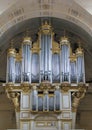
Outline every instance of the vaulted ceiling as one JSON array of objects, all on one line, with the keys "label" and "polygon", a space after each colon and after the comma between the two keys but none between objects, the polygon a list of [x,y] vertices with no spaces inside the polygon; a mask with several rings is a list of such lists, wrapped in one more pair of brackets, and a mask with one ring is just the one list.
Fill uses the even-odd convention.
[{"label": "vaulted ceiling", "polygon": [[[87,11],[91,14],[92,14],[92,0],[73,0],[77,3]],[[0,14],[1,14],[11,6],[19,0],[0,0]]]}]

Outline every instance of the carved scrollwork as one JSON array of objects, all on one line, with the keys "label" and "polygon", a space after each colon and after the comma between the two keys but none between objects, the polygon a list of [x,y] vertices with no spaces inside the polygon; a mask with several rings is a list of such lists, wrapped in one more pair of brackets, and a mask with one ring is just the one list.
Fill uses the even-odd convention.
[{"label": "carved scrollwork", "polygon": [[25,93],[30,92],[32,87],[29,83],[22,83],[21,86],[22,91]]},{"label": "carved scrollwork", "polygon": [[62,83],[60,86],[61,90],[64,92],[68,92],[68,91],[70,88],[71,87],[69,83]]},{"label": "carved scrollwork", "polygon": [[41,83],[38,88],[42,90],[48,90],[53,89],[53,87],[49,81],[45,81]]},{"label": "carved scrollwork", "polygon": [[45,23],[41,26],[40,31],[41,32],[44,34],[46,34],[46,35],[51,33],[52,32],[52,28],[50,24],[49,25],[47,21],[45,21]]},{"label": "carved scrollwork", "polygon": [[14,86],[14,84],[12,83],[8,83],[7,85],[6,83],[5,89],[8,91],[12,91]]},{"label": "carved scrollwork", "polygon": [[7,91],[20,90],[21,88],[21,86],[20,85],[16,86],[14,86],[16,85],[12,83],[12,85],[10,82],[8,85],[7,83],[5,87],[6,91]]}]

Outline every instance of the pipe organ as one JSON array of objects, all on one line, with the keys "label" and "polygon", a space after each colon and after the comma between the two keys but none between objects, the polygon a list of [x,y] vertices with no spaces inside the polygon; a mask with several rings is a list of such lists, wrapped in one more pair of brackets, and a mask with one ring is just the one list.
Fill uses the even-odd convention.
[{"label": "pipe organ", "polygon": [[[62,37],[60,41],[60,43],[56,42],[53,37],[54,33],[52,31],[51,27],[45,23],[40,30],[38,40],[32,45],[32,41],[30,37],[25,37],[22,45],[22,49],[21,52],[17,53],[16,53],[14,48],[10,48],[8,52],[7,65],[8,66],[7,71],[7,83],[12,82],[16,83],[20,81],[21,84],[21,82],[36,83],[40,83],[44,81],[48,81],[51,83],[62,83],[66,82],[70,83],[74,82],[75,83],[81,83],[79,82],[85,83],[85,79],[84,62],[84,53],[82,48],[81,47],[77,48],[75,55],[74,53],[70,55],[70,45],[69,41],[66,37]],[[48,30],[43,29],[45,28],[44,26],[48,27]],[[18,56],[22,58],[21,59],[19,58],[18,57]]]},{"label": "pipe organ", "polygon": [[[16,52],[14,48],[13,47],[9,48],[7,56],[7,83],[5,84],[8,97],[12,99],[15,106],[16,106],[17,103],[16,112],[16,120],[20,120],[17,124],[17,128],[25,129],[26,130],[41,129],[41,127],[51,127],[56,130],[62,130],[60,129],[67,130],[75,127],[76,112],[77,108],[72,104],[76,104],[76,100],[80,100],[83,95],[84,94],[86,89],[85,78],[84,56],[84,52],[83,49],[79,46],[73,54],[71,44],[66,36],[62,37],[59,42],[55,41],[54,38],[54,33],[52,27],[46,21],[41,27],[38,33],[38,36],[37,41],[33,42],[32,41],[31,37],[28,36],[24,37],[24,39],[21,47],[19,52]],[[80,93],[80,95],[78,98],[76,93]],[[19,101],[19,106],[18,104]]]}]

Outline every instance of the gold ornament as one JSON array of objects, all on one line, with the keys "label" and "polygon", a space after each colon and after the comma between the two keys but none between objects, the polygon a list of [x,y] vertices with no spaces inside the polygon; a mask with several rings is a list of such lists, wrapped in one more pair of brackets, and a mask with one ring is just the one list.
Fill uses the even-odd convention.
[{"label": "gold ornament", "polygon": [[52,45],[52,51],[53,55],[55,53],[59,54],[57,53],[60,53],[60,48],[58,43],[54,41],[54,40],[53,38]]},{"label": "gold ornament", "polygon": [[76,56],[83,56],[83,48],[82,50],[81,46],[79,46],[76,51]]},{"label": "gold ornament", "polygon": [[42,25],[40,29],[40,32],[46,35],[49,34],[51,34],[52,30],[52,29],[51,25],[48,24],[46,20],[45,22],[46,23]]},{"label": "gold ornament", "polygon": [[38,89],[43,90],[48,90],[53,89],[53,87],[49,81],[44,81],[39,85]]},{"label": "gold ornament", "polygon": [[31,91],[32,86],[29,84],[31,83],[25,82],[21,84],[21,88],[25,94],[26,93],[27,93]]},{"label": "gold ornament", "polygon": [[31,50],[32,50],[32,53],[39,53],[40,49],[39,46],[39,42],[38,41],[34,43],[33,42],[33,46]]},{"label": "gold ornament", "polygon": [[61,45],[70,45],[69,42],[68,38],[64,36],[65,37],[61,37],[60,42]]},{"label": "gold ornament", "polygon": [[78,107],[80,101],[85,95],[86,91],[85,88],[82,92],[81,90],[79,91],[73,92],[72,95],[73,99],[72,106],[73,110],[75,110],[76,111]]}]

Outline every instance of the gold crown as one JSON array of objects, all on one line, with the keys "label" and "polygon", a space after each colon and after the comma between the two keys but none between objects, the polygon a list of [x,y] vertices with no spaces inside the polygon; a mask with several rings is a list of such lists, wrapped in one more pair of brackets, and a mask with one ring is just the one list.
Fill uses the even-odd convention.
[{"label": "gold crown", "polygon": [[46,22],[48,21],[45,21],[45,25],[44,23],[41,27],[41,29],[40,29],[43,34],[50,34],[52,31],[52,27]]},{"label": "gold crown", "polygon": [[65,37],[61,37],[60,40],[61,45],[66,44],[68,45],[69,41],[67,37],[63,36]]},{"label": "gold crown", "polygon": [[70,46],[70,57],[69,57],[71,62],[75,62],[76,60],[76,54],[72,52],[72,48]]},{"label": "gold crown", "polygon": [[52,47],[52,52],[55,53],[60,53],[60,49],[59,45],[56,41],[55,42],[53,38]]},{"label": "gold crown", "polygon": [[38,41],[34,43],[32,49],[31,48],[32,52],[33,53],[39,53],[40,50]]},{"label": "gold crown", "polygon": [[74,52],[71,56],[70,54],[70,61],[72,62],[76,61],[76,56]]},{"label": "gold crown", "polygon": [[79,45],[79,48],[77,48],[76,53],[77,56],[82,55],[83,55],[83,50]]},{"label": "gold crown", "polygon": [[32,40],[31,37],[27,36],[25,36],[23,40],[23,43],[28,42],[30,42]]},{"label": "gold crown", "polygon": [[22,57],[20,53],[16,53],[16,61],[21,61],[22,59]]},{"label": "gold crown", "polygon": [[15,57],[16,53],[15,49],[11,47],[10,49],[9,47],[8,54],[10,56],[11,56]]}]

